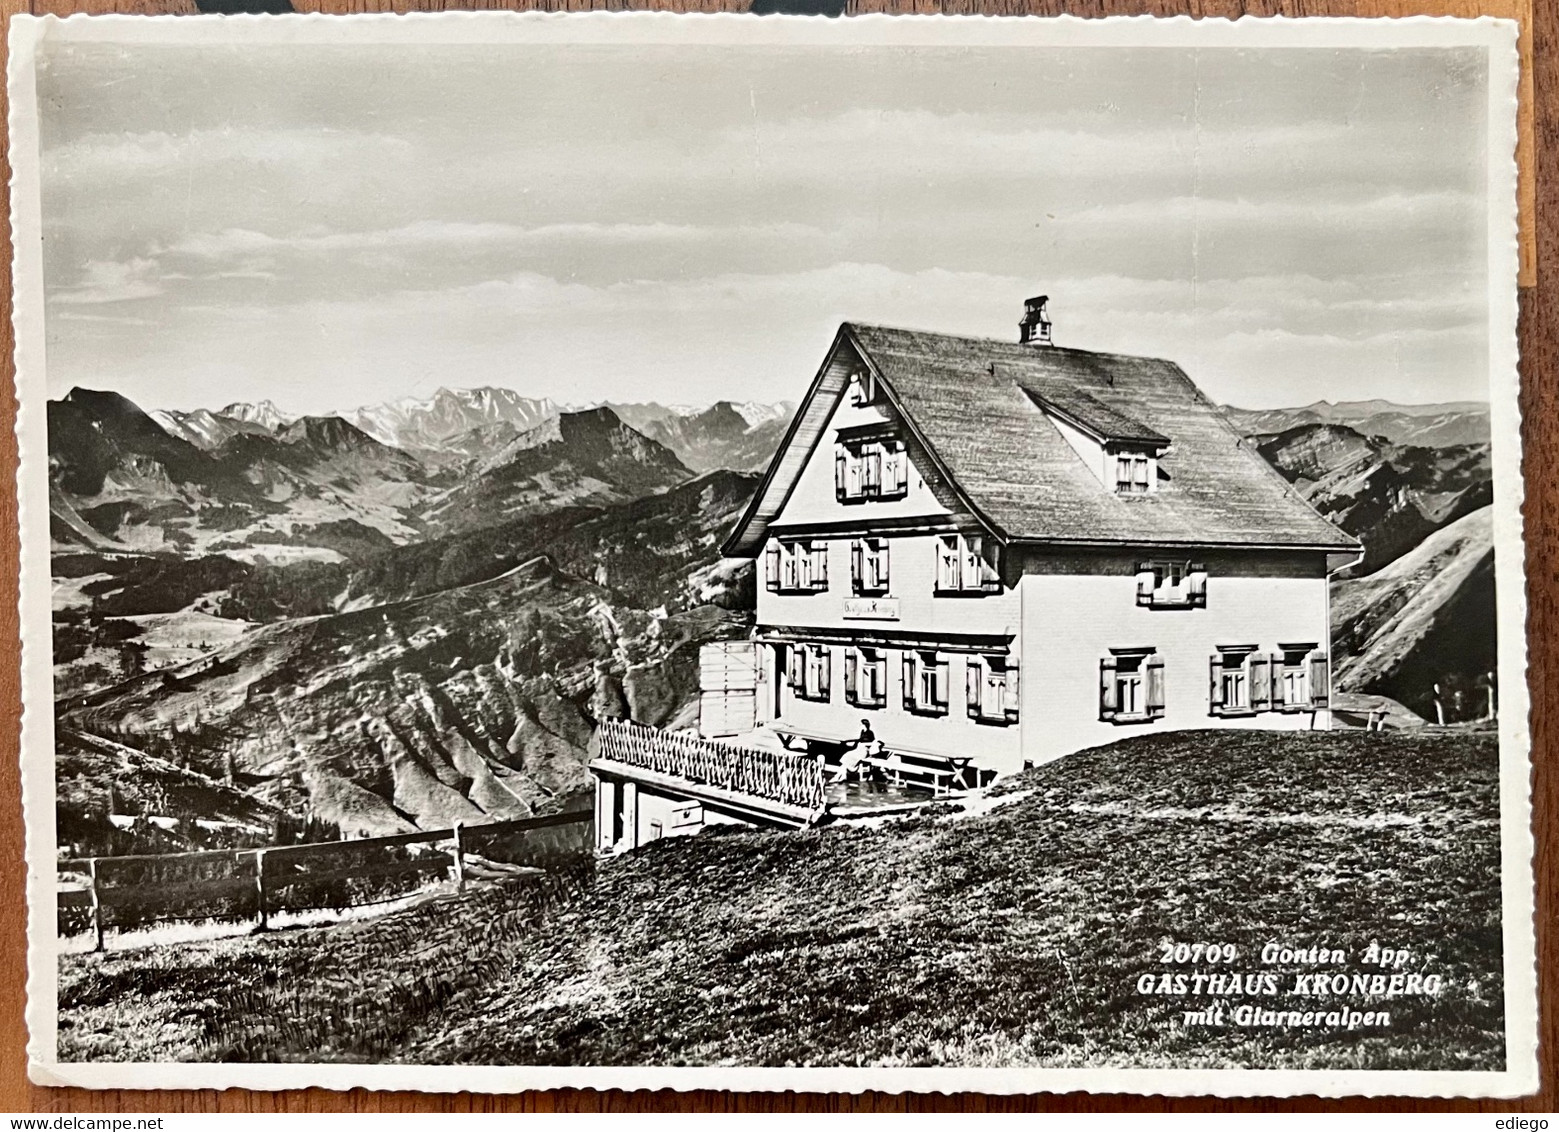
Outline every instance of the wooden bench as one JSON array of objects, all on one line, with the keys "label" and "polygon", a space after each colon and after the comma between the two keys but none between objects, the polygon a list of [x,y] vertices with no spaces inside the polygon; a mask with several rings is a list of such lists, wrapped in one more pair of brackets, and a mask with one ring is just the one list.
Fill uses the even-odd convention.
[{"label": "wooden bench", "polygon": [[891,776],[895,782],[902,785],[909,779],[916,780],[913,784],[926,784],[937,794],[949,793],[956,788],[966,788],[968,784],[968,770],[973,756],[949,755],[900,746],[884,747],[882,754],[865,758],[862,763]]}]

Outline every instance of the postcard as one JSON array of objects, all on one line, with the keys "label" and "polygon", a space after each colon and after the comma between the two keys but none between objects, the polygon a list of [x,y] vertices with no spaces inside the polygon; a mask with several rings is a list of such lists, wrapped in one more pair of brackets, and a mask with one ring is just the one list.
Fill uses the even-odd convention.
[{"label": "postcard", "polygon": [[865,18],[491,13],[409,17],[14,17],[9,67],[22,548],[30,1059],[35,1082],[100,1087],[669,1088],[1283,1095],[1515,1096],[1536,1089],[1536,1020],[1516,318],[1516,25],[1496,20]]}]

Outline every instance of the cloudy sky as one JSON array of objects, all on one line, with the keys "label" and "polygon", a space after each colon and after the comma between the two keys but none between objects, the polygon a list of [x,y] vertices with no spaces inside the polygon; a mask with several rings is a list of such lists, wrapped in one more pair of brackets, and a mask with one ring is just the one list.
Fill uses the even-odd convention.
[{"label": "cloudy sky", "polygon": [[54,43],[39,60],[50,395],[77,385],[117,389],[147,407],[198,407],[269,396],[291,412],[321,412],[453,386],[496,384],[574,404],[608,398],[690,403],[799,397],[842,319],[1013,338],[1023,298],[1048,292],[1059,344],[1174,358],[1217,400],[1258,407],[1376,396],[1411,402],[1486,397],[1484,67],[1478,50],[1016,49],[442,46],[125,47]]}]

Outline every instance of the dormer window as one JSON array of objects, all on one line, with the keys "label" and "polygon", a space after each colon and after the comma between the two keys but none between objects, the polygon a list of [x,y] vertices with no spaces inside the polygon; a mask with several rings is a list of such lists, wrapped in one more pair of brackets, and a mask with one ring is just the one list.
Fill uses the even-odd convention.
[{"label": "dormer window", "polygon": [[1145,494],[1150,491],[1153,473],[1152,457],[1144,452],[1119,452],[1114,457],[1116,467],[1115,488],[1117,494],[1126,495]]},{"label": "dormer window", "polygon": [[907,493],[909,463],[903,442],[895,436],[870,436],[842,437],[836,446],[835,463],[836,498],[842,502],[853,502],[902,498]]}]

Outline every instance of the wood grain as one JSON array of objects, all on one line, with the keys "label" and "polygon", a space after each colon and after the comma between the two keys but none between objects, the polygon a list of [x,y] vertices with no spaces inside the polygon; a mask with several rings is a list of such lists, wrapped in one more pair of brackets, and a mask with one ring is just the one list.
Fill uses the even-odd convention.
[{"label": "wood grain", "polygon": [[[0,889],[0,952],[13,976],[0,982],[0,1111],[209,1112],[443,1111],[454,1112],[617,1111],[1042,1111],[1046,1110],[1211,1111],[1554,1111],[1559,1104],[1559,1026],[1555,976],[1559,971],[1559,935],[1554,930],[1554,838],[1549,835],[1557,790],[1552,764],[1554,707],[1559,707],[1559,681],[1550,678],[1559,649],[1559,553],[1554,478],[1559,469],[1559,392],[1553,380],[1559,360],[1559,322],[1555,315],[1554,266],[1559,263],[1559,223],[1556,219],[1556,85],[1559,81],[1559,4],[1526,0],[922,0],[847,0],[849,12],[1115,15],[1143,14],[1233,18],[1243,15],[1317,16],[1493,15],[1520,20],[1522,61],[1519,158],[1522,236],[1520,322],[1529,620],[1528,629],[1534,775],[1541,1060],[1541,1093],[1514,1101],[1447,1101],[1401,1098],[1219,1100],[1073,1094],[1056,1096],[751,1094],[707,1091],[610,1092],[563,1090],[503,1096],[312,1090],[273,1093],[232,1090],[147,1091],[48,1089],[31,1085],[25,1075],[25,908],[22,819],[17,765],[20,718],[16,501],[11,491],[0,493],[0,674]],[[747,3],[727,0],[544,0],[534,3],[494,0],[295,0],[299,9],[334,13],[487,9],[745,11]],[[0,0],[0,13],[192,13],[193,0]],[[11,243],[8,226],[0,226],[0,283],[6,297],[5,321],[0,330],[0,420],[15,422],[14,365],[10,318]],[[14,483],[17,444],[9,426],[0,431],[0,471]],[[0,173],[9,184],[10,166],[0,155]]]}]

